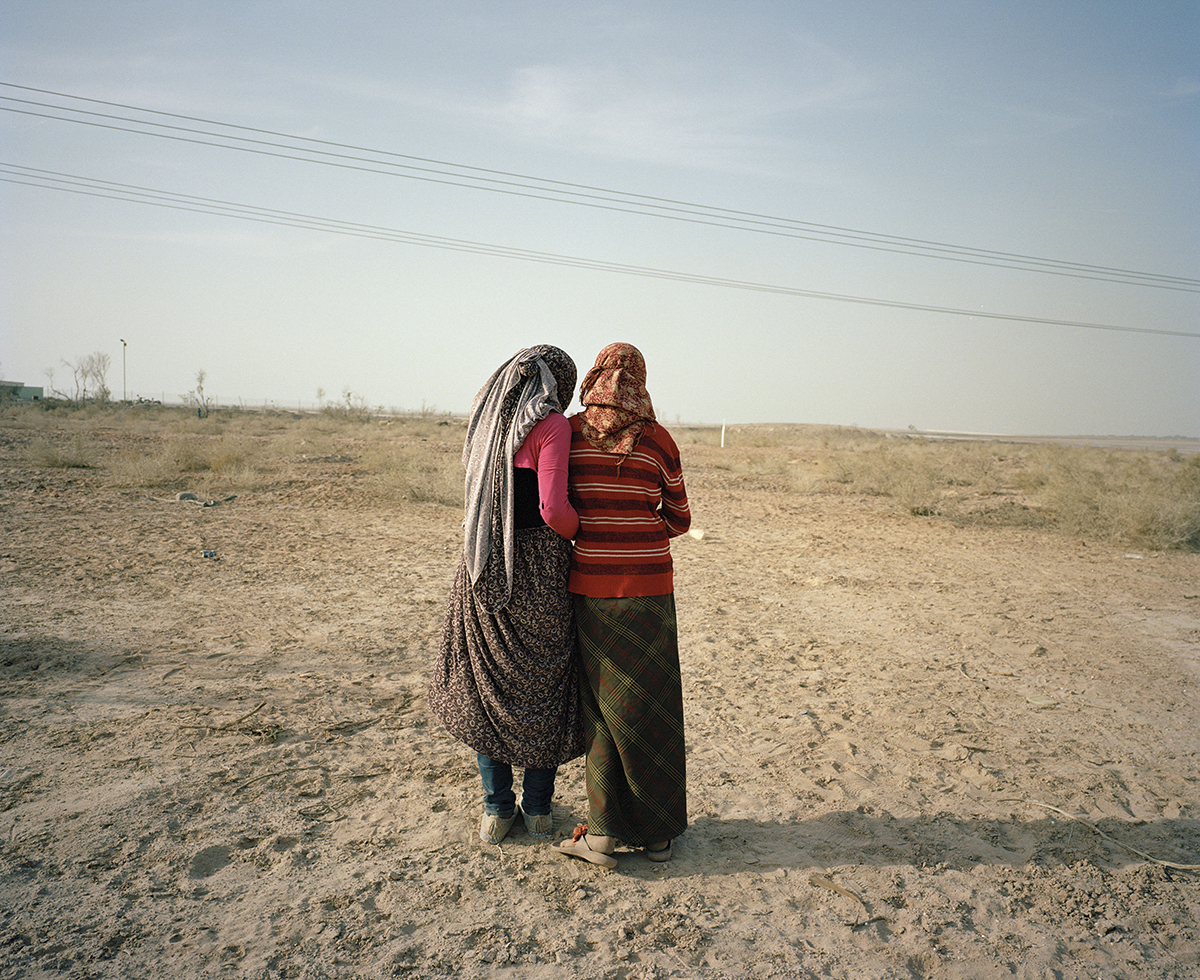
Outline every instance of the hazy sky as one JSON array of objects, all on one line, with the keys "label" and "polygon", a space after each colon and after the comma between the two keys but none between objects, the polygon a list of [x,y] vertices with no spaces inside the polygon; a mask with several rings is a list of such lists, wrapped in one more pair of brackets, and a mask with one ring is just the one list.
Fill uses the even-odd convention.
[{"label": "hazy sky", "polygon": [[[1200,436],[1200,11],[1194,0],[1058,0],[614,2],[171,0],[11,0],[0,6],[0,222],[0,373],[10,379],[69,388],[67,361],[106,351],[112,392],[174,399],[193,388],[198,369],[221,402],[294,406],[351,391],[373,405],[464,412],[488,373],[519,348],[544,341],[566,348],[584,371],[607,342],[631,341],[647,355],[650,393],[664,422],[805,422],[1008,433]],[[267,211],[308,217],[305,228],[263,221]]]}]

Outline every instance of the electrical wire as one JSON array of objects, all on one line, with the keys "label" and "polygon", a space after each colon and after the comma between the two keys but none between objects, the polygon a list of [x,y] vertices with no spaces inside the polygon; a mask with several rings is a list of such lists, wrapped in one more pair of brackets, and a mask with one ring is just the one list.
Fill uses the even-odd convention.
[{"label": "electrical wire", "polygon": [[1200,339],[1200,332],[1094,323],[972,310],[832,293],[774,284],[717,277],[450,238],[263,207],[5,163],[0,164],[0,181],[128,202],[369,239],[597,271],[847,303],[979,318],[1098,330],[1195,338]]},{"label": "electrical wire", "polygon": [[[869,232],[663,198],[478,167],[299,136],[3,82],[1,87],[225,129],[221,132],[1,95],[0,100],[34,108],[22,109],[0,104],[5,111],[130,133],[298,161],[536,199],[803,240],[1050,275],[1189,292],[1200,292],[1200,279],[1141,272]],[[55,115],[42,109],[74,115]]]}]

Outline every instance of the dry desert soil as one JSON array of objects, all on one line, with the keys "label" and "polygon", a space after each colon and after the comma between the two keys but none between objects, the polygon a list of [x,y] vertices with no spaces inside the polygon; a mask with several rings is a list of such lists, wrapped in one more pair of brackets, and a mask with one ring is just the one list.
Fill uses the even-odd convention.
[{"label": "dry desert soil", "polygon": [[[28,431],[0,422],[0,975],[4,978],[613,978],[1043,978],[1120,980],[1200,977],[1200,555],[1099,544],[1036,526],[995,526],[911,515],[880,496],[794,492],[731,462],[752,449],[682,446],[697,535],[674,541],[688,745],[690,825],[663,866],[630,849],[611,872],[561,856],[517,830],[498,847],[479,841],[480,792],[471,751],[449,739],[426,712],[424,690],[459,549],[461,512],[449,503],[388,501],[366,490],[357,449],[295,454],[289,478],[264,482],[215,507],[157,499],[142,486],[114,486],[103,469],[35,465]],[[554,813],[563,836],[587,814],[581,759],[561,769]],[[88,436],[107,453],[154,451],[160,438],[97,424]],[[397,432],[395,449],[455,459],[459,444]],[[194,472],[185,486],[203,497],[226,495],[212,472]]]}]

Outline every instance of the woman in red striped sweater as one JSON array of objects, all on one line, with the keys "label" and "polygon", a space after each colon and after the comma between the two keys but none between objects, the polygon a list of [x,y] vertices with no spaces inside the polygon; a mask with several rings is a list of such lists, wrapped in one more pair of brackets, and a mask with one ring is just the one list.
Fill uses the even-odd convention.
[{"label": "woman in red striped sweater", "polygon": [[558,851],[612,868],[617,841],[644,848],[650,860],[665,861],[671,857],[671,841],[686,828],[686,782],[681,683],[669,539],[689,530],[690,512],[676,443],[655,419],[642,355],[633,345],[617,343],[603,349],[579,389],[584,411],[573,416],[568,491],[580,520],[567,588],[574,596],[580,659],[589,817],[572,838],[555,846]]}]

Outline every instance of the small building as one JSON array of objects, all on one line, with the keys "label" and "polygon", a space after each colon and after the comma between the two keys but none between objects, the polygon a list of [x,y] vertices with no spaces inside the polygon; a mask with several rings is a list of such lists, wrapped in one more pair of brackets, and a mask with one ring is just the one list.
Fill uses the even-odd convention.
[{"label": "small building", "polygon": [[21,382],[7,381],[0,381],[0,400],[13,400],[29,402],[37,402],[43,399],[43,387],[28,386]]}]

